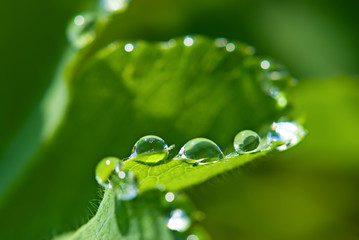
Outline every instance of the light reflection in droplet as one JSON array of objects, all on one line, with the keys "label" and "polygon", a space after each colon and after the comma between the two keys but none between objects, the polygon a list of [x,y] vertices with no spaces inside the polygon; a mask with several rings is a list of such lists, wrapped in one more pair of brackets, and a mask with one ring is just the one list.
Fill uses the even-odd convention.
[{"label": "light reflection in droplet", "polygon": [[127,52],[132,52],[134,49],[134,45],[130,43],[129,43],[124,46],[124,50]]},{"label": "light reflection in droplet", "polygon": [[176,209],[172,211],[169,219],[167,225],[169,229],[181,232],[186,231],[189,227],[191,223],[190,219],[184,211],[180,209]]},{"label": "light reflection in droplet", "polygon": [[218,47],[225,47],[228,42],[229,41],[225,38],[216,38],[215,41],[215,45]]},{"label": "light reflection in droplet", "polygon": [[184,40],[184,45],[188,47],[192,46],[194,43],[194,39],[190,36],[186,36]]},{"label": "light reflection in droplet", "polygon": [[129,1],[130,0],[102,0],[101,3],[103,7],[106,11],[113,12],[124,10],[128,7]]},{"label": "light reflection in droplet", "polygon": [[192,234],[188,236],[187,239],[188,240],[199,240],[198,236],[193,234]]},{"label": "light reflection in droplet", "polygon": [[111,161],[110,160],[106,160],[106,165],[110,165]]},{"label": "light reflection in droplet", "polygon": [[264,69],[265,70],[270,68],[270,62],[268,60],[264,60],[262,61],[261,61],[260,65],[262,69]]},{"label": "light reflection in droplet", "polygon": [[236,48],[234,43],[230,43],[226,44],[226,50],[229,52],[233,52],[235,49]]},{"label": "light reflection in droplet", "polygon": [[285,107],[287,105],[287,101],[286,97],[282,94],[278,94],[277,98],[276,96],[277,103],[279,107]]},{"label": "light reflection in droplet", "polygon": [[272,130],[269,132],[267,138],[268,142],[277,141],[283,142],[285,144],[276,148],[277,150],[282,151],[287,149],[295,145],[300,142],[303,138],[305,136],[306,132],[303,127],[299,124],[295,122],[277,122],[279,123],[274,122],[271,127]]},{"label": "light reflection in droplet", "polygon": [[167,202],[173,202],[175,198],[175,197],[174,193],[170,192],[168,192],[167,194],[166,192],[165,198]]},{"label": "light reflection in droplet", "polygon": [[78,26],[80,26],[84,24],[85,20],[84,16],[80,15],[77,15],[74,19],[74,23]]},{"label": "light reflection in droplet", "polygon": [[127,174],[123,171],[120,171],[119,170],[118,175],[120,179],[125,179],[126,175]]}]

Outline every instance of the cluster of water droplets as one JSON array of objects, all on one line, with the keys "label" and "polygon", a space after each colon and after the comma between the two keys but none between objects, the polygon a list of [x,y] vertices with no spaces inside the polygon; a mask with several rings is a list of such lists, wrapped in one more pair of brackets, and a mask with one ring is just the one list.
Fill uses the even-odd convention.
[{"label": "cluster of water droplets", "polygon": [[[130,171],[125,171],[122,166],[123,161],[134,161],[149,165],[154,164],[159,164],[168,161],[169,152],[173,150],[173,146],[169,147],[163,139],[157,136],[151,135],[140,138],[135,144],[130,157],[122,161],[115,157],[109,157],[105,158],[99,162],[96,168],[96,178],[99,184],[104,187],[113,189],[115,196],[116,205],[115,210],[116,219],[118,228],[122,235],[128,234],[132,213],[131,207],[136,206],[136,202],[139,198],[146,199],[146,194],[138,195],[138,185],[134,173]],[[282,151],[294,146],[304,137],[305,131],[301,125],[295,122],[286,121],[288,122],[274,122],[265,136],[265,138],[261,138],[257,133],[251,130],[244,130],[239,132],[234,138],[233,144],[235,152],[225,156],[222,151],[215,142],[205,138],[196,138],[189,141],[180,149],[173,161],[182,161],[192,164],[194,168],[198,165],[209,164],[215,164],[224,159],[230,161],[231,157],[263,151],[275,148],[280,151]],[[206,234],[199,230],[194,231],[194,222],[201,218],[197,211],[195,211],[188,199],[182,194],[166,191],[165,187],[161,185],[156,187],[153,191],[149,191],[147,195],[152,194],[152,201],[159,201],[156,208],[160,208],[162,213],[165,213],[163,224],[179,239],[193,240],[200,239],[206,239]]]}]

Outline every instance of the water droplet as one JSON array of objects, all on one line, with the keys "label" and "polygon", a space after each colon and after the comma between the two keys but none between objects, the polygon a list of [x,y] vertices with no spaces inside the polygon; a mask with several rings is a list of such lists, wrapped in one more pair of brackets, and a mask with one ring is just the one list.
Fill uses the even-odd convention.
[{"label": "water droplet", "polygon": [[103,159],[97,164],[95,172],[96,174],[96,179],[98,183],[102,186],[107,188],[111,188],[112,186],[111,182],[110,181],[111,176],[115,169],[116,164],[119,163],[120,160],[118,158],[114,157],[107,157]]},{"label": "water droplet", "polygon": [[192,234],[188,236],[186,240],[199,240],[198,236],[193,234]]},{"label": "water droplet", "polygon": [[270,68],[270,62],[268,60],[265,60],[261,61],[260,65],[262,69],[266,70]]},{"label": "water droplet", "polygon": [[235,136],[234,141],[234,147],[237,153],[248,153],[256,151],[258,149],[261,140],[259,135],[255,132],[250,130],[245,130],[240,132]]},{"label": "water droplet", "polygon": [[79,49],[84,47],[90,43],[94,40],[96,34],[94,29],[96,22],[97,19],[95,15],[90,13],[85,13],[75,16],[74,19],[70,23],[67,30],[67,36],[68,40],[72,46]]},{"label": "water droplet", "polygon": [[137,196],[138,192],[138,190],[137,181],[133,172],[131,171],[125,171],[123,170],[120,162],[118,162],[115,167],[115,172],[116,172],[111,179],[112,184],[116,195],[116,198],[121,200],[123,201],[127,201],[131,200]]},{"label": "water droplet", "polygon": [[165,195],[165,200],[168,202],[173,202],[175,198],[175,194],[171,192],[167,192]]},{"label": "water droplet", "polygon": [[167,225],[169,229],[181,232],[183,232],[187,230],[191,224],[191,220],[190,219],[187,215],[186,212],[181,209],[176,209],[171,212]]},{"label": "water droplet", "polygon": [[124,50],[127,52],[132,52],[134,49],[134,45],[130,43],[128,43],[124,46]]},{"label": "water droplet", "polygon": [[236,47],[234,43],[230,43],[226,44],[226,50],[229,52],[233,52],[236,48]]},{"label": "water droplet", "polygon": [[112,12],[116,12],[125,11],[127,8],[130,2],[130,0],[100,0],[100,4],[105,11]]},{"label": "water droplet", "polygon": [[195,160],[195,162],[200,163],[204,163],[215,162],[223,158],[223,153],[219,147],[212,141],[208,139],[204,138],[196,138],[187,142],[181,149],[178,156],[179,158],[186,159]]},{"label": "water droplet", "polygon": [[194,43],[194,39],[190,36],[186,36],[184,39],[184,45],[188,47],[192,46]]},{"label": "water droplet", "polygon": [[276,99],[278,107],[282,108],[286,106],[287,106],[287,99],[284,94],[283,92],[280,92],[273,97]]},{"label": "water droplet", "polygon": [[295,145],[301,141],[304,136],[305,136],[306,132],[303,127],[299,124],[295,122],[277,122],[279,123],[274,122],[271,127],[271,131],[268,132],[267,139],[268,143],[279,142],[284,144],[279,146],[275,149],[282,151],[294,146]]},{"label": "water droplet", "polygon": [[168,154],[168,147],[164,140],[161,138],[157,136],[152,135],[148,135],[143,137],[136,142],[134,146],[133,151],[130,157],[131,158],[136,158],[137,161],[141,161],[147,163],[156,163],[163,160],[167,158]]}]

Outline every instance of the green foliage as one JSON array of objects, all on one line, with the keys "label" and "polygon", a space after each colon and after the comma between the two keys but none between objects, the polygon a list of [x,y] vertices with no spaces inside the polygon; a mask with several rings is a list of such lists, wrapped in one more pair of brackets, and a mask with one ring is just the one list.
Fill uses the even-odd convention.
[{"label": "green foliage", "polygon": [[[325,76],[340,73],[358,72],[355,63],[358,58],[357,11],[354,4],[344,5],[340,2],[309,1],[281,3],[257,1],[179,1],[170,3],[162,0],[136,0],[126,14],[116,16],[97,41],[79,57],[66,77],[69,84],[62,80],[54,82],[41,101],[40,97],[49,81],[65,43],[65,27],[72,14],[79,14],[81,2],[61,1],[44,8],[49,2],[37,0],[27,3],[9,2],[0,10],[0,21],[3,25],[4,37],[0,39],[2,75],[0,93],[0,133],[0,217],[5,220],[0,225],[0,239],[37,239],[71,229],[76,224],[85,223],[89,199],[97,199],[93,170],[99,159],[109,155],[128,157],[133,143],[144,134],[158,134],[170,144],[182,145],[188,140],[199,135],[182,132],[178,123],[160,116],[156,121],[133,104],[134,100],[129,98],[116,83],[117,76],[112,76],[108,82],[105,67],[96,75],[104,82],[92,80],[92,87],[86,87],[85,79],[78,80],[87,70],[87,61],[96,66],[96,55],[98,49],[115,40],[141,39],[159,40],[190,33],[200,33],[214,37],[225,36],[246,41],[256,45],[260,53],[268,54],[286,63],[297,76]],[[239,224],[241,235],[246,229],[247,239],[254,235],[254,239],[286,239],[290,236],[310,236],[317,240],[326,232],[325,240],[336,236],[325,229],[345,225],[341,230],[349,235],[352,231],[350,225],[340,219],[346,219],[346,213],[355,212],[358,208],[351,201],[356,199],[355,190],[356,179],[350,180],[335,188],[329,178],[317,187],[324,191],[328,184],[334,192],[321,198],[307,190],[319,180],[300,173],[297,181],[292,182],[290,173],[277,181],[256,176],[239,178],[240,183],[233,181],[224,187],[212,188],[203,206],[212,222],[215,215],[215,224],[209,226],[218,238],[238,236]],[[303,81],[294,99],[300,111],[308,112],[309,139],[301,147],[273,157],[283,159],[280,166],[290,164],[302,166],[306,170],[327,168],[343,170],[343,178],[348,173],[356,174],[358,156],[356,132],[358,115],[357,106],[357,79],[338,78],[331,81]],[[246,121],[258,117],[257,113],[247,117],[247,112],[232,112],[229,105],[225,105],[226,117],[220,127],[225,128],[233,122],[239,121],[238,129],[221,131],[211,133],[210,119],[199,119],[205,124],[201,136],[209,137],[225,149],[231,149],[230,142],[237,131],[251,127],[259,131],[260,125]],[[272,190],[276,195],[278,188],[280,197],[268,203]],[[307,183],[301,192],[294,189],[305,179]],[[244,217],[239,220],[228,217],[229,212]],[[288,204],[292,202],[293,214],[286,215]],[[210,92],[215,83],[202,88],[204,92]],[[287,219],[297,215],[296,221],[291,226]],[[227,207],[213,211],[213,205]],[[338,233],[337,239],[351,239]],[[319,204],[310,204],[315,195]],[[253,187],[259,194],[253,194],[248,189]],[[137,99],[141,102],[147,101],[138,94]],[[150,89],[156,89],[157,80],[151,77],[156,86]],[[103,94],[95,94],[97,87]],[[76,88],[76,84],[82,81],[82,85]],[[337,221],[329,221],[328,215]],[[226,195],[227,199],[215,198]],[[224,224],[218,224],[219,219],[223,220]],[[22,226],[20,231],[13,226]],[[154,93],[159,100],[163,98]],[[324,215],[321,210],[325,204]]]},{"label": "green foliage", "polygon": [[[123,162],[124,170],[129,170],[134,172],[139,181],[140,196],[130,201],[120,201],[115,199],[112,189],[107,189],[104,197],[97,213],[92,219],[73,234],[67,234],[54,239],[132,239],[161,239],[166,240],[175,239],[176,233],[170,231],[166,226],[166,214],[163,213],[163,204],[161,201],[161,196],[152,190],[157,186],[162,186],[171,191],[175,191],[198,184],[212,177],[233,169],[247,162],[264,155],[272,149],[258,153],[231,157],[212,163],[196,166],[185,162],[187,161],[176,159],[170,159],[161,164],[155,165],[150,165],[139,162],[134,158]],[[123,211],[119,212],[117,204],[122,204]],[[120,230],[123,225],[131,230]],[[118,225],[116,221],[122,221]],[[132,213],[128,216],[128,211]],[[272,148],[276,148],[275,144]],[[117,215],[119,219],[116,219]]]},{"label": "green foliage", "polygon": [[[110,155],[123,157],[128,156],[135,141],[145,134],[155,134],[164,138],[168,144],[176,144],[178,152],[179,147],[192,138],[202,136],[213,140],[228,153],[233,151],[232,141],[235,134],[242,129],[252,129],[258,131],[284,114],[286,109],[278,108],[275,100],[263,91],[260,79],[264,71],[259,67],[261,60],[248,54],[246,45],[236,43],[236,51],[228,52],[223,48],[216,47],[214,41],[197,35],[191,48],[182,44],[183,38],[176,39],[177,43],[173,48],[163,49],[161,43],[136,42],[134,51],[129,53],[123,50],[126,42],[117,42],[91,54],[86,51],[80,52],[66,72],[66,88],[61,78],[54,84],[53,95],[67,96],[67,103],[54,124],[51,118],[44,118],[45,134],[39,137],[39,143],[30,146],[29,156],[23,155],[23,165],[16,165],[5,175],[1,176],[6,184],[1,187],[7,194],[2,198],[0,208],[3,213],[10,216],[9,222],[16,221],[32,230],[13,234],[32,234],[36,236],[44,229],[50,229],[73,221],[73,216],[82,216],[86,211],[87,200],[92,197],[96,187],[93,176],[95,165],[101,158]],[[54,111],[59,98],[53,97],[47,103],[50,110]],[[8,150],[7,159],[12,158],[19,152],[16,148]],[[34,196],[23,204],[23,197],[27,195]],[[81,188],[82,194],[73,199],[77,192]],[[199,178],[198,182],[204,181],[209,175]],[[15,186],[21,191],[12,192]],[[17,179],[18,184],[14,185],[13,179]],[[23,131],[23,139],[27,136]],[[26,168],[26,174],[22,174]]]}]

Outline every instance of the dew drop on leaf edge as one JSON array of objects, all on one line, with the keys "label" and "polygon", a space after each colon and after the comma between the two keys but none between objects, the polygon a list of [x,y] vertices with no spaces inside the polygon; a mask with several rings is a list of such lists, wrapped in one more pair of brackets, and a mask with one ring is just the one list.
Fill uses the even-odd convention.
[{"label": "dew drop on leaf edge", "polygon": [[253,152],[257,150],[260,144],[261,140],[260,136],[255,132],[250,130],[243,130],[236,135],[234,139],[234,147],[236,151],[236,152],[240,154]]},{"label": "dew drop on leaf edge", "polygon": [[187,142],[181,149],[178,155],[179,159],[186,159],[195,160],[199,162],[205,161],[212,162],[220,160],[224,157],[223,153],[216,143],[208,139],[204,138],[196,138]]},{"label": "dew drop on leaf edge", "polygon": [[116,165],[119,161],[119,159],[115,157],[107,157],[103,159],[97,164],[95,171],[96,177],[97,182],[102,186],[107,188],[111,188],[112,186],[111,182],[110,181],[110,177],[112,174],[114,170]]},{"label": "dew drop on leaf edge", "polygon": [[295,122],[274,122],[271,127],[271,129],[268,133],[267,137],[267,141],[268,143],[275,142],[282,142],[283,144],[277,147],[276,150],[283,151],[298,144],[302,139],[305,136],[306,132],[303,127],[299,124]]},{"label": "dew drop on leaf edge", "polygon": [[135,144],[131,154],[130,158],[135,158],[135,156],[138,161],[142,161],[148,163],[156,163],[163,160],[167,158],[169,149],[167,145],[163,139],[157,136],[153,135],[148,135],[139,139]]}]

